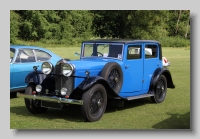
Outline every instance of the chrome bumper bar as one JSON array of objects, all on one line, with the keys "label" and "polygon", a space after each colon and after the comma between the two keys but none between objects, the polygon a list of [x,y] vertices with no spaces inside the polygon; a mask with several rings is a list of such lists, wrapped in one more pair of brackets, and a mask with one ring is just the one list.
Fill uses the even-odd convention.
[{"label": "chrome bumper bar", "polygon": [[65,103],[70,104],[83,105],[83,100],[68,99],[64,98],[57,97],[53,96],[55,97],[45,96],[31,95],[27,94],[23,94],[18,92],[17,95],[17,97],[26,98],[36,100],[48,101],[50,102]]}]

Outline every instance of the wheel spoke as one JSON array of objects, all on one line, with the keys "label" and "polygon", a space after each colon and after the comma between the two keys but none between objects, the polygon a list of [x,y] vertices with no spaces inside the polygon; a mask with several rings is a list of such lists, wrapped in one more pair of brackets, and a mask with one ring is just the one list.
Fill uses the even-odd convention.
[{"label": "wheel spoke", "polygon": [[118,84],[119,78],[119,73],[116,69],[112,69],[110,72],[110,73],[108,77],[108,81],[111,87],[115,90],[119,88],[119,82]]},{"label": "wheel spoke", "polygon": [[165,86],[163,80],[159,80],[157,84],[156,93],[157,94],[155,94],[157,99],[161,99],[163,97],[165,89]]},{"label": "wheel spoke", "polygon": [[97,92],[94,92],[91,98],[89,106],[90,108],[90,113],[94,116],[98,115],[102,110],[102,106],[103,100],[101,93],[99,91],[95,91]]}]

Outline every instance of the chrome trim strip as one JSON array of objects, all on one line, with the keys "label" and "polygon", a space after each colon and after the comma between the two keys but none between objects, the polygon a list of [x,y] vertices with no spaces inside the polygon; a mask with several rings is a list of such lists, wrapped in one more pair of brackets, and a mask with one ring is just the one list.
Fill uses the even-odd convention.
[{"label": "chrome trim strip", "polygon": [[127,97],[127,100],[131,100],[143,98],[147,97],[154,96],[154,94],[146,94],[137,96]]},{"label": "chrome trim strip", "polygon": [[17,97],[26,98],[36,100],[48,101],[50,102],[65,103],[70,104],[83,105],[83,100],[79,100],[71,99],[62,98],[54,96],[55,97],[46,96],[42,96],[34,95],[24,94],[17,92]]}]

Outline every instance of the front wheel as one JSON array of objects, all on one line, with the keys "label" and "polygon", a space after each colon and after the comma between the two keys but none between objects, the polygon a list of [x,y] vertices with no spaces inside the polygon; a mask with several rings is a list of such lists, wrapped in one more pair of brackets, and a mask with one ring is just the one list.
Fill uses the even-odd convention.
[{"label": "front wheel", "polygon": [[[35,100],[26,98],[24,99],[26,107],[29,111],[30,112],[33,114],[38,114],[43,113],[47,111],[47,108],[45,108],[41,107],[41,101],[37,100]],[[30,94],[28,95],[32,94],[33,91],[35,91],[35,85],[31,84],[29,84],[26,89],[25,92],[25,94]]]},{"label": "front wheel", "polygon": [[167,81],[164,75],[162,75],[159,77],[154,90],[156,90],[154,92],[154,96],[151,97],[151,100],[156,103],[160,103],[164,101],[166,95],[167,89]]},{"label": "front wheel", "polygon": [[95,85],[83,94],[82,99],[84,103],[81,107],[81,112],[85,120],[91,122],[97,121],[101,118],[105,111],[107,103],[107,96],[105,88],[101,84],[97,84]]}]

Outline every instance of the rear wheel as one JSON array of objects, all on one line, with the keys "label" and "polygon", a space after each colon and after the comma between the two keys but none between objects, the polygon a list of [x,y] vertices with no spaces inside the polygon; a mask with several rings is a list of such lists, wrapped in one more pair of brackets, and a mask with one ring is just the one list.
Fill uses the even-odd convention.
[{"label": "rear wheel", "polygon": [[[37,100],[36,100],[25,98],[24,101],[25,99],[25,103],[26,107],[29,111],[30,112],[34,114],[38,114],[43,113],[47,111],[47,108],[45,108],[41,107],[41,101]],[[35,91],[35,85],[31,84],[29,84],[25,90],[25,94],[30,94],[28,95],[32,94],[33,91]]]},{"label": "rear wheel", "polygon": [[85,120],[90,122],[97,121],[101,118],[105,111],[107,103],[107,96],[105,88],[101,84],[97,84],[95,85],[83,94],[82,99],[84,102],[84,103],[81,107],[81,112]]},{"label": "rear wheel", "polygon": [[161,75],[158,79],[157,83],[154,90],[155,90],[154,94],[155,95],[151,97],[151,100],[156,103],[160,103],[164,101],[166,95],[167,89],[167,81],[164,75]]}]

